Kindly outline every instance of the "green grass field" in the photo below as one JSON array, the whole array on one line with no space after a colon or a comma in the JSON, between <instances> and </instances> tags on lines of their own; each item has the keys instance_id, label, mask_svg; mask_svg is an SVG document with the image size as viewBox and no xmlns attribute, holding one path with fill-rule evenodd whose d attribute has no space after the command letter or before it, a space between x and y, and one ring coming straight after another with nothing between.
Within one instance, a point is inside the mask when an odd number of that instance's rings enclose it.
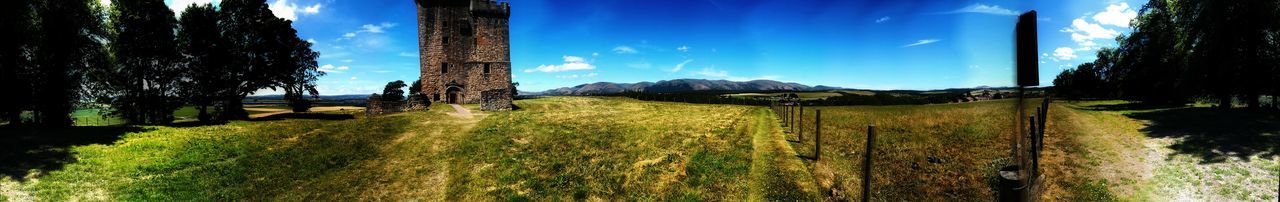
<instances>
[{"instance_id":1,"label":"green grass field","mask_svg":"<svg viewBox=\"0 0 1280 202\"><path fill-rule=\"evenodd\" d=\"M480 112L477 105L466 105L475 115L462 117L447 105L433 105L430 110L366 118L358 111L336 111L295 115L279 120L241 121L209 126L84 127L56 130L19 130L4 133L26 138L0 144L29 145L0 149L0 199L56 201L83 200L171 201L176 200L427 200L431 201L522 200L554 201L579 200L811 201L834 195L856 199L860 194L860 165L866 124L876 124L879 132L873 175L873 198L886 201L991 200L990 178L995 167L1007 162L1007 136L1012 133L1012 101L905 106L806 107L806 116L816 109L823 110L823 153L820 162L802 158L812 155L812 127L790 131L765 107L639 101L613 97L549 97L515 102L522 109L505 112ZM1276 194L1257 187L1275 186L1280 166L1264 147L1249 147L1257 158L1202 164L1202 156L1160 146L1178 143L1148 134L1152 123L1168 122L1142 116L1162 109L1116 110L1106 107L1124 103L1057 103L1051 107L1043 168L1050 177L1045 198L1057 200L1165 200L1171 191L1190 190L1210 193L1194 199L1273 200ZM790 142L800 130L806 131L800 144ZM1243 189L1213 184L1234 181ZM1148 154L1176 156L1167 162ZM942 163L928 163L928 157L940 158ZM1239 190L1253 192L1242 197Z\"/></svg>"}]
</instances>

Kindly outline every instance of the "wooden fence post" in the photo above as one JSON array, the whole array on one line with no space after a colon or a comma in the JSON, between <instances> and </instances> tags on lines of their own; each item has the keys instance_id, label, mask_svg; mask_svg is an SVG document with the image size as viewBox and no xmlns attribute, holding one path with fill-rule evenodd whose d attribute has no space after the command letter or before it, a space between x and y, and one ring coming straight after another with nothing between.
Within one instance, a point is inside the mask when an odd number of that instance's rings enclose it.
<instances>
[{"instance_id":1,"label":"wooden fence post","mask_svg":"<svg viewBox=\"0 0 1280 202\"><path fill-rule=\"evenodd\" d=\"M820 151L821 139L821 110L816 108L815 113L815 117L814 121L815 129L814 131L815 135L815 161L820 161L821 149Z\"/></svg>"},{"instance_id":2,"label":"wooden fence post","mask_svg":"<svg viewBox=\"0 0 1280 202\"><path fill-rule=\"evenodd\" d=\"M869 201L870 189L871 184L870 183L871 177L872 157L873 157L872 153L874 148L875 130L875 125L869 125L868 129L866 145L865 146L866 150L864 154L864 159L862 171L862 189L862 201Z\"/></svg>"}]
</instances>

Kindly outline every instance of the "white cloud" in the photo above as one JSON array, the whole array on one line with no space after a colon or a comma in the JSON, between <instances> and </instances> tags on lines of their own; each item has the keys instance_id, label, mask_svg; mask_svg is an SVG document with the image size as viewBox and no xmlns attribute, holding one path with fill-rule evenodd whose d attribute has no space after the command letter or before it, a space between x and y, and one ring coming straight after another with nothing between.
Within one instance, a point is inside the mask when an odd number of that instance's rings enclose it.
<instances>
[{"instance_id":1,"label":"white cloud","mask_svg":"<svg viewBox=\"0 0 1280 202\"><path fill-rule=\"evenodd\" d=\"M356 80L359 78L355 77L352 77L348 80Z\"/></svg>"},{"instance_id":2,"label":"white cloud","mask_svg":"<svg viewBox=\"0 0 1280 202\"><path fill-rule=\"evenodd\" d=\"M1063 32L1071 33L1072 40L1084 46L1086 42L1096 39L1111 39L1115 37L1120 33L1115 30L1105 28L1098 24L1089 23L1082 18L1078 18L1072 21L1072 26L1061 30Z\"/></svg>"},{"instance_id":3,"label":"white cloud","mask_svg":"<svg viewBox=\"0 0 1280 202\"><path fill-rule=\"evenodd\" d=\"M921 39L923 40L918 40L917 42L910 44L908 44L901 47L911 47L916 46L929 44L934 43L941 41L940 39Z\"/></svg>"},{"instance_id":4,"label":"white cloud","mask_svg":"<svg viewBox=\"0 0 1280 202\"><path fill-rule=\"evenodd\" d=\"M310 14L314 14L318 13L320 8L321 8L321 4L316 3L315 5L307 7L303 9L303 13Z\"/></svg>"},{"instance_id":5,"label":"white cloud","mask_svg":"<svg viewBox=\"0 0 1280 202\"><path fill-rule=\"evenodd\" d=\"M1072 49L1068 47L1060 47L1056 49L1055 48L1053 55L1057 60L1070 60L1074 59L1078 57L1079 56L1075 55L1075 50Z\"/></svg>"},{"instance_id":6,"label":"white cloud","mask_svg":"<svg viewBox=\"0 0 1280 202\"><path fill-rule=\"evenodd\" d=\"M977 13L999 15L1018 15L1017 12L994 5L987 5L978 3L980 4L975 4L956 10L951 13Z\"/></svg>"},{"instance_id":7,"label":"white cloud","mask_svg":"<svg viewBox=\"0 0 1280 202\"><path fill-rule=\"evenodd\" d=\"M670 70L668 71L673 72L678 72L683 69L684 66L693 61L694 60L688 59L676 65Z\"/></svg>"},{"instance_id":8,"label":"white cloud","mask_svg":"<svg viewBox=\"0 0 1280 202\"><path fill-rule=\"evenodd\" d=\"M330 64L326 64L321 66L317 69L320 71L332 73L341 73L346 70L350 70L348 66L336 66L336 67Z\"/></svg>"},{"instance_id":9,"label":"white cloud","mask_svg":"<svg viewBox=\"0 0 1280 202\"><path fill-rule=\"evenodd\" d=\"M559 65L541 65L537 67L532 69L527 69L523 71L527 73L536 72L542 72L546 73L553 72L569 71L578 70L586 70L595 69L595 66L588 63L584 58L576 56L571 56L563 55L564 63Z\"/></svg>"},{"instance_id":10,"label":"white cloud","mask_svg":"<svg viewBox=\"0 0 1280 202\"><path fill-rule=\"evenodd\" d=\"M387 22L384 22L379 24L366 24L361 26L360 29L354 32L349 32L342 35L342 37L347 38L352 38L356 36L361 33L384 33L386 29L393 28L399 24Z\"/></svg>"},{"instance_id":11,"label":"white cloud","mask_svg":"<svg viewBox=\"0 0 1280 202\"><path fill-rule=\"evenodd\" d=\"M599 53L597 52L593 52L592 55L594 57L598 57L599 55Z\"/></svg>"},{"instance_id":12,"label":"white cloud","mask_svg":"<svg viewBox=\"0 0 1280 202\"><path fill-rule=\"evenodd\" d=\"M887 16L885 16L883 17L876 20L875 19L875 23L881 23L891 20L891 17Z\"/></svg>"},{"instance_id":13,"label":"white cloud","mask_svg":"<svg viewBox=\"0 0 1280 202\"><path fill-rule=\"evenodd\" d=\"M627 46L618 46L614 48L613 47L612 51L618 54L632 54L637 53L639 52L635 49L631 47Z\"/></svg>"},{"instance_id":14,"label":"white cloud","mask_svg":"<svg viewBox=\"0 0 1280 202\"><path fill-rule=\"evenodd\" d=\"M314 44L316 43L316 40L312 38L308 38L306 41L309 43Z\"/></svg>"},{"instance_id":15,"label":"white cloud","mask_svg":"<svg viewBox=\"0 0 1280 202\"><path fill-rule=\"evenodd\" d=\"M351 38L356 36L356 33L352 32L348 32L350 33L346 33L342 36L345 38Z\"/></svg>"},{"instance_id":16,"label":"white cloud","mask_svg":"<svg viewBox=\"0 0 1280 202\"><path fill-rule=\"evenodd\" d=\"M296 20L299 12L302 14L314 14L318 13L321 5L317 3L312 6L306 7L299 7L295 4L289 3L288 0L277 0L268 7L276 17L291 20Z\"/></svg>"},{"instance_id":17,"label":"white cloud","mask_svg":"<svg viewBox=\"0 0 1280 202\"><path fill-rule=\"evenodd\" d=\"M1130 8L1127 3L1121 3L1119 4L1112 4L1107 7L1105 11L1099 13L1093 16L1092 19L1101 24L1106 25L1111 25L1123 27L1128 27L1131 20L1137 17L1137 12Z\"/></svg>"},{"instance_id":18,"label":"white cloud","mask_svg":"<svg viewBox=\"0 0 1280 202\"><path fill-rule=\"evenodd\" d=\"M419 57L419 55L414 53L406 52L401 52L397 55L403 57Z\"/></svg>"},{"instance_id":19,"label":"white cloud","mask_svg":"<svg viewBox=\"0 0 1280 202\"><path fill-rule=\"evenodd\" d=\"M185 9L193 4L201 5L210 4L216 5L220 4L220 0L174 0L169 6L170 9L174 11L175 15L180 15Z\"/></svg>"},{"instance_id":20,"label":"white cloud","mask_svg":"<svg viewBox=\"0 0 1280 202\"><path fill-rule=\"evenodd\" d=\"M682 52L688 52L690 49L690 47L682 45L682 46L676 48L676 50L678 50Z\"/></svg>"}]
</instances>

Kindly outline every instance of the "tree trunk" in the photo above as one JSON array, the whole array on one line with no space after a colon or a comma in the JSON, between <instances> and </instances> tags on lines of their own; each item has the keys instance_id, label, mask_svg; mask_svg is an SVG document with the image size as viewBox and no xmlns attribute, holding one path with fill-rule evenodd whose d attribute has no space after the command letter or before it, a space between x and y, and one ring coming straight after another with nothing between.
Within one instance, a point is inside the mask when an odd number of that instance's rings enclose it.
<instances>
[{"instance_id":1,"label":"tree trunk","mask_svg":"<svg viewBox=\"0 0 1280 202\"><path fill-rule=\"evenodd\" d=\"M1230 109L1232 106L1232 97L1229 95L1225 95L1221 94L1217 97L1219 97L1219 103L1218 108L1221 109Z\"/></svg>"},{"instance_id":2,"label":"tree trunk","mask_svg":"<svg viewBox=\"0 0 1280 202\"><path fill-rule=\"evenodd\" d=\"M226 100L227 104L224 106L225 108L222 113L223 120L243 120L248 119L249 116L243 107L242 96L237 96Z\"/></svg>"}]
</instances>

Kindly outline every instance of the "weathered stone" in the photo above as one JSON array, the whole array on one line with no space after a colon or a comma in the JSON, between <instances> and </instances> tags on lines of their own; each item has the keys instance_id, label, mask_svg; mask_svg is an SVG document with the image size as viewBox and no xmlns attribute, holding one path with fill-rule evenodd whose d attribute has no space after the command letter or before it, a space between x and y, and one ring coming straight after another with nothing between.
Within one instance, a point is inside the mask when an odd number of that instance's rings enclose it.
<instances>
[{"instance_id":1,"label":"weathered stone","mask_svg":"<svg viewBox=\"0 0 1280 202\"><path fill-rule=\"evenodd\" d=\"M482 110L511 110L512 94L485 96L484 92L493 91L509 91L515 87L512 85L508 25L510 6L505 2L496 2L484 0L449 0L431 1L417 0L420 54L420 74L422 94L434 102L459 103L482 103Z\"/></svg>"}]
</instances>

